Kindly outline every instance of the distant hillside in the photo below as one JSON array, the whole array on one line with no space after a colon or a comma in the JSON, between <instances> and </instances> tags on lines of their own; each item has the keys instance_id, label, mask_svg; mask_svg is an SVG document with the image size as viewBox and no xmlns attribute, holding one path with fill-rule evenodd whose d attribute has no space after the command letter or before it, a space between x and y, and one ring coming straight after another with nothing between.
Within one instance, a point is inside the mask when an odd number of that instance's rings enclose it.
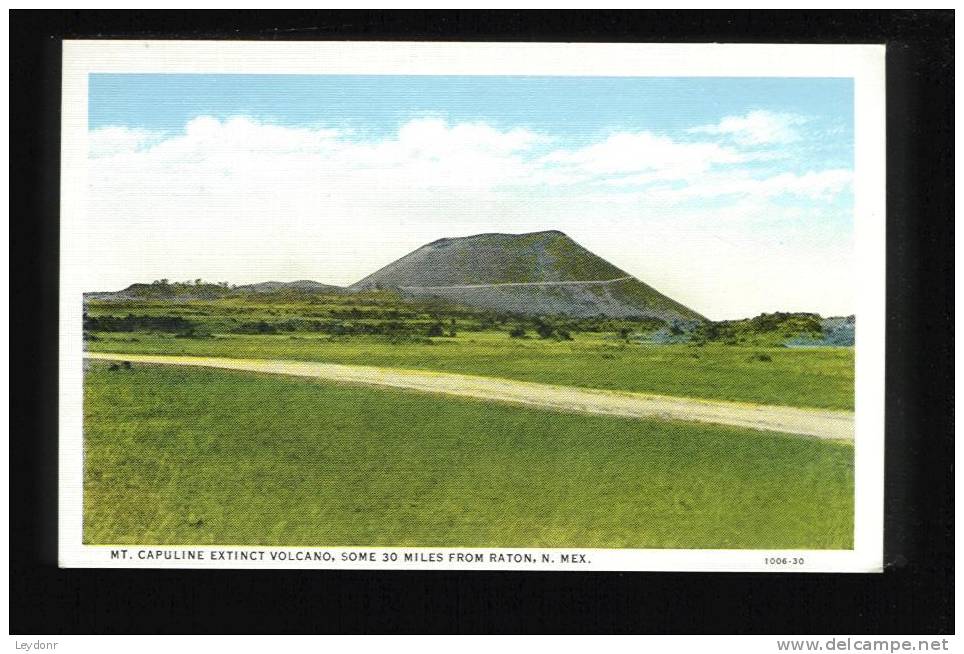
<instances>
[{"instance_id":1,"label":"distant hillside","mask_svg":"<svg viewBox=\"0 0 964 654\"><path fill-rule=\"evenodd\" d=\"M235 293L274 293L287 290L308 293L326 293L343 291L342 287L331 285L309 280L300 280L292 282L285 282L271 281L233 287L232 290Z\"/></svg>"},{"instance_id":2,"label":"distant hillside","mask_svg":"<svg viewBox=\"0 0 964 654\"><path fill-rule=\"evenodd\" d=\"M214 284L201 281L193 282L171 282L162 280L151 283L135 283L117 292L92 292L83 294L85 300L104 300L108 301L143 300L174 301L204 300L251 295L283 294L302 295L345 292L343 288L308 280L300 280L292 282L281 282L273 281L237 286L231 286L226 283Z\"/></svg>"},{"instance_id":3,"label":"distant hillside","mask_svg":"<svg viewBox=\"0 0 964 654\"><path fill-rule=\"evenodd\" d=\"M786 345L794 347L819 346L855 346L855 315L823 318L820 323L820 333L814 336L800 336L787 340Z\"/></svg>"},{"instance_id":4,"label":"distant hillside","mask_svg":"<svg viewBox=\"0 0 964 654\"><path fill-rule=\"evenodd\" d=\"M225 296L230 293L230 288L226 285L209 283L171 282L164 280L151 283L135 283L119 291L113 292L93 292L83 294L86 301L91 299L115 301L122 300L141 300L216 299Z\"/></svg>"},{"instance_id":5,"label":"distant hillside","mask_svg":"<svg viewBox=\"0 0 964 654\"><path fill-rule=\"evenodd\" d=\"M671 324L649 333L634 335L633 340L661 344L718 342L734 345L751 345L779 347L853 346L855 341L855 316L824 318L815 313L795 312L762 313L752 318L703 323L694 325Z\"/></svg>"},{"instance_id":6,"label":"distant hillside","mask_svg":"<svg viewBox=\"0 0 964 654\"><path fill-rule=\"evenodd\" d=\"M350 286L349 290L391 289L412 297L435 297L459 304L501 311L533 315L557 314L578 317L606 316L611 317L641 317L665 320L704 320L698 313L669 298L586 249L561 232L555 230L523 234L482 234L466 237L441 239L425 245Z\"/></svg>"}]
</instances>

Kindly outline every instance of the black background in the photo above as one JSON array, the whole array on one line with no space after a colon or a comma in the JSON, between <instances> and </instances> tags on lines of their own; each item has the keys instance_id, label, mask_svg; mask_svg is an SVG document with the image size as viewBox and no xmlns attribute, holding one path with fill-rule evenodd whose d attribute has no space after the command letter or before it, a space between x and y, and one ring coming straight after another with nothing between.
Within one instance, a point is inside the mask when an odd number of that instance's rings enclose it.
<instances>
[{"instance_id":1,"label":"black background","mask_svg":"<svg viewBox=\"0 0 964 654\"><path fill-rule=\"evenodd\" d=\"M220 11L184 12L10 11L10 66L11 404L10 431L10 630L19 634L94 633L581 632L706 633L952 633L953 629L953 11L924 11L424 12L276 12ZM885 573L881 575L817 574L338 572L61 570L56 567L58 240L60 62L62 38L196 38L520 41L885 43L887 47L887 384Z\"/></svg>"}]
</instances>

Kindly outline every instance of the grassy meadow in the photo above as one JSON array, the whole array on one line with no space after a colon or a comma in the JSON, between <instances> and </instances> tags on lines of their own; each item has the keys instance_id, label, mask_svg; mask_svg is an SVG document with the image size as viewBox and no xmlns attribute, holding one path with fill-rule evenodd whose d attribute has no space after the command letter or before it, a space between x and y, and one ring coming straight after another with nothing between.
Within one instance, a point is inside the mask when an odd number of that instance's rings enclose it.
<instances>
[{"instance_id":1,"label":"grassy meadow","mask_svg":"<svg viewBox=\"0 0 964 654\"><path fill-rule=\"evenodd\" d=\"M662 326L649 321L598 319L526 318L429 303L402 302L385 291L351 295L324 295L307 298L257 297L188 301L89 302L85 316L86 346L90 351L301 360L464 373L555 384L769 404L853 410L854 356L852 347L788 348L782 342L797 335L813 333L813 323L791 315L771 324L716 323L711 333L699 326L686 343L656 344L646 341L646 334Z\"/></svg>"},{"instance_id":2,"label":"grassy meadow","mask_svg":"<svg viewBox=\"0 0 964 654\"><path fill-rule=\"evenodd\" d=\"M783 405L853 410L853 350L846 348L736 348L717 344L704 346L627 344L593 334L575 335L573 342L536 339L508 339L503 332L467 332L452 338L442 337L417 341L393 342L378 336L334 337L308 334L251 336L223 333L207 339L181 339L163 335L103 335L101 340L86 344L90 351L154 354L174 354L262 359L287 359L465 373L554 384Z\"/></svg>"},{"instance_id":3,"label":"grassy meadow","mask_svg":"<svg viewBox=\"0 0 964 654\"><path fill-rule=\"evenodd\" d=\"M724 427L563 414L392 390L366 388L238 372L143 365L112 371L102 362L89 362L85 384L84 541L90 544L200 544L698 548L852 548L853 523L853 449L850 445ZM171 339L178 346L257 347L246 341ZM374 348L367 361L362 346L341 355L382 365L394 350ZM281 356L285 348L311 346L276 337L257 356ZM488 372L526 369L492 361L479 352L475 365ZM659 366L683 365L687 349L672 349ZM428 352L485 345L466 341L448 346L422 346ZM560 360L549 349L531 354L529 362ZM143 339L124 347L161 347L160 339ZM581 380L578 364L557 373ZM123 347L121 342L94 341L88 345ZM602 369L621 359L602 359ZM300 356L327 356L304 349ZM782 368L799 374L789 360Z\"/></svg>"},{"instance_id":4,"label":"grassy meadow","mask_svg":"<svg viewBox=\"0 0 964 654\"><path fill-rule=\"evenodd\" d=\"M558 413L449 397L238 372L134 364L132 369L91 361L85 376L84 539L91 544L200 544L695 548L851 548L853 525L853 447L847 444L719 426ZM790 339L812 341L821 334L819 318L809 314L769 314L741 321L664 323L648 319L525 317L424 300L404 300L390 292L246 293L221 285L155 283L138 287L139 298L85 301L84 344L89 351L312 361L471 374L573 386L817 408L853 410L854 352L851 347L786 347Z\"/></svg>"}]
</instances>

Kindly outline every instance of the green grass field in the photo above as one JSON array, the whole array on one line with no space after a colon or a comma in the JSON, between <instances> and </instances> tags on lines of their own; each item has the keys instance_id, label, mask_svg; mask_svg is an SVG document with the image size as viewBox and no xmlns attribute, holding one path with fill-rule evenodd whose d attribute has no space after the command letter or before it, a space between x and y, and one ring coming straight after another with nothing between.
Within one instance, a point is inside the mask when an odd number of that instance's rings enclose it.
<instances>
[{"instance_id":1,"label":"green grass field","mask_svg":"<svg viewBox=\"0 0 964 654\"><path fill-rule=\"evenodd\" d=\"M849 445L720 427L563 414L428 395L233 372L135 365L133 370L109 371L105 364L90 363L85 385L84 541L91 544L199 544L697 548L852 548L853 523L853 448ZM833 384L833 371L847 370L853 353L776 352L765 373L756 373L745 352L692 355L687 348L612 352L616 358L604 359L595 344L561 355L522 347L498 358L481 342L407 349L391 345L317 344L277 337L202 340L142 339L136 343L97 341L97 349L200 353L279 358L286 357L453 370L610 387L629 384L649 390L788 403L793 399L819 406L846 405L850 393L787 390L801 380ZM660 374L674 381L657 384Z\"/></svg>"},{"instance_id":2,"label":"green grass field","mask_svg":"<svg viewBox=\"0 0 964 654\"><path fill-rule=\"evenodd\" d=\"M504 332L460 332L458 336L397 342L378 336L334 337L314 334L262 335L216 334L214 338L194 339L147 333L99 333L98 340L85 343L90 351L218 356L238 358L289 359L454 372L592 388L625 390L770 404L852 410L854 406L854 348L799 348L731 346L713 343L702 346L627 344L608 335L577 333L573 341L508 338Z\"/></svg>"}]
</instances>

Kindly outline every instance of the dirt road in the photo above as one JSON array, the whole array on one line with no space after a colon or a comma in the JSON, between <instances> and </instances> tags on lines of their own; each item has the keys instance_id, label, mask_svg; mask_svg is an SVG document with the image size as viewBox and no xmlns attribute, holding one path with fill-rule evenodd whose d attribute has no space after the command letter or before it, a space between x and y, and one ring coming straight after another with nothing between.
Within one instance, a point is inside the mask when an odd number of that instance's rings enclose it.
<instances>
[{"instance_id":1,"label":"dirt road","mask_svg":"<svg viewBox=\"0 0 964 654\"><path fill-rule=\"evenodd\" d=\"M105 353L86 352L85 357L90 359L215 368L315 378L348 383L390 387L524 405L563 411L634 418L653 418L700 422L803 435L832 440L853 441L855 415L851 412L751 404L628 392L567 387L505 379L437 372L283 360L260 360L202 357Z\"/></svg>"}]
</instances>

